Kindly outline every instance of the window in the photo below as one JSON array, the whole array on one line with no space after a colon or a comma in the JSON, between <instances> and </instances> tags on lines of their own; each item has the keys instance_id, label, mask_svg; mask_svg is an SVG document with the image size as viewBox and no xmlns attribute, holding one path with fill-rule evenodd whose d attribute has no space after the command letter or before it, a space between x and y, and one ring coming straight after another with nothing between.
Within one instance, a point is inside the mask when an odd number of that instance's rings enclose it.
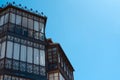
<instances>
[{"instance_id":1,"label":"window","mask_svg":"<svg viewBox=\"0 0 120 80\"><path fill-rule=\"evenodd\" d=\"M9 30L10 32L14 32L15 25L14 24L10 24L9 26Z\"/></svg>"},{"instance_id":2,"label":"window","mask_svg":"<svg viewBox=\"0 0 120 80\"><path fill-rule=\"evenodd\" d=\"M42 40L43 42L44 38L44 34L42 33L40 33L40 40Z\"/></svg>"},{"instance_id":3,"label":"window","mask_svg":"<svg viewBox=\"0 0 120 80\"><path fill-rule=\"evenodd\" d=\"M58 61L60 64L60 53L58 53Z\"/></svg>"},{"instance_id":4,"label":"window","mask_svg":"<svg viewBox=\"0 0 120 80\"><path fill-rule=\"evenodd\" d=\"M22 30L20 26L16 26L15 29L15 33L17 34L21 34L21 30Z\"/></svg>"},{"instance_id":5,"label":"window","mask_svg":"<svg viewBox=\"0 0 120 80\"><path fill-rule=\"evenodd\" d=\"M5 23L9 22L8 21L9 14L5 14Z\"/></svg>"},{"instance_id":6,"label":"window","mask_svg":"<svg viewBox=\"0 0 120 80\"><path fill-rule=\"evenodd\" d=\"M27 62L32 63L32 54L33 52L32 47L28 47L28 48L27 52L28 50L27 57Z\"/></svg>"},{"instance_id":7,"label":"window","mask_svg":"<svg viewBox=\"0 0 120 80\"><path fill-rule=\"evenodd\" d=\"M19 80L18 77L12 77L12 80Z\"/></svg>"},{"instance_id":8,"label":"window","mask_svg":"<svg viewBox=\"0 0 120 80\"><path fill-rule=\"evenodd\" d=\"M26 46L22 45L21 46L21 55L20 60L22 61L26 61L26 53L27 49L26 51Z\"/></svg>"},{"instance_id":9,"label":"window","mask_svg":"<svg viewBox=\"0 0 120 80\"><path fill-rule=\"evenodd\" d=\"M1 16L0 19L0 26L2 26L4 21L4 16Z\"/></svg>"},{"instance_id":10,"label":"window","mask_svg":"<svg viewBox=\"0 0 120 80\"><path fill-rule=\"evenodd\" d=\"M28 32L26 28L22 28L22 35L27 36L28 36Z\"/></svg>"},{"instance_id":11,"label":"window","mask_svg":"<svg viewBox=\"0 0 120 80\"><path fill-rule=\"evenodd\" d=\"M11 76L5 75L4 76L4 80L11 80Z\"/></svg>"},{"instance_id":12,"label":"window","mask_svg":"<svg viewBox=\"0 0 120 80\"><path fill-rule=\"evenodd\" d=\"M3 75L1 75L0 78L0 80L3 80Z\"/></svg>"},{"instance_id":13,"label":"window","mask_svg":"<svg viewBox=\"0 0 120 80\"><path fill-rule=\"evenodd\" d=\"M11 13L10 14L10 21L11 23L15 23L15 14Z\"/></svg>"},{"instance_id":14,"label":"window","mask_svg":"<svg viewBox=\"0 0 120 80\"><path fill-rule=\"evenodd\" d=\"M42 33L44 33L44 24L42 23L40 23L40 26L39 31Z\"/></svg>"},{"instance_id":15,"label":"window","mask_svg":"<svg viewBox=\"0 0 120 80\"><path fill-rule=\"evenodd\" d=\"M39 32L35 31L34 33L34 37L35 39L39 39Z\"/></svg>"},{"instance_id":16,"label":"window","mask_svg":"<svg viewBox=\"0 0 120 80\"><path fill-rule=\"evenodd\" d=\"M1 58L4 58L5 56L5 48L6 44L5 40L2 44L1 51Z\"/></svg>"},{"instance_id":17,"label":"window","mask_svg":"<svg viewBox=\"0 0 120 80\"><path fill-rule=\"evenodd\" d=\"M39 26L38 21L34 21L34 30L39 31Z\"/></svg>"},{"instance_id":18,"label":"window","mask_svg":"<svg viewBox=\"0 0 120 80\"><path fill-rule=\"evenodd\" d=\"M19 55L20 45L18 43L14 43L14 59L19 60Z\"/></svg>"},{"instance_id":19,"label":"window","mask_svg":"<svg viewBox=\"0 0 120 80\"><path fill-rule=\"evenodd\" d=\"M50 55L48 55L48 59L49 63L52 63L52 56ZM48 54L49 54L49 53L48 52Z\"/></svg>"},{"instance_id":20,"label":"window","mask_svg":"<svg viewBox=\"0 0 120 80\"><path fill-rule=\"evenodd\" d=\"M33 37L33 30L28 30L28 35L29 37Z\"/></svg>"},{"instance_id":21,"label":"window","mask_svg":"<svg viewBox=\"0 0 120 80\"><path fill-rule=\"evenodd\" d=\"M39 50L38 49L34 49L34 64L40 65L39 64Z\"/></svg>"},{"instance_id":22,"label":"window","mask_svg":"<svg viewBox=\"0 0 120 80\"><path fill-rule=\"evenodd\" d=\"M64 63L64 70L66 73L66 63Z\"/></svg>"},{"instance_id":23,"label":"window","mask_svg":"<svg viewBox=\"0 0 120 80\"><path fill-rule=\"evenodd\" d=\"M53 73L49 74L49 80L59 80L58 77L58 73Z\"/></svg>"},{"instance_id":24,"label":"window","mask_svg":"<svg viewBox=\"0 0 120 80\"><path fill-rule=\"evenodd\" d=\"M17 15L16 16L16 23L17 25L21 25L21 16Z\"/></svg>"},{"instance_id":25,"label":"window","mask_svg":"<svg viewBox=\"0 0 120 80\"><path fill-rule=\"evenodd\" d=\"M49 74L49 80L54 80L53 75L53 73Z\"/></svg>"},{"instance_id":26,"label":"window","mask_svg":"<svg viewBox=\"0 0 120 80\"><path fill-rule=\"evenodd\" d=\"M63 59L61 57L60 61L61 59L61 67L63 67Z\"/></svg>"},{"instance_id":27,"label":"window","mask_svg":"<svg viewBox=\"0 0 120 80\"><path fill-rule=\"evenodd\" d=\"M1 56L1 50L2 44L0 42L0 58Z\"/></svg>"},{"instance_id":28,"label":"window","mask_svg":"<svg viewBox=\"0 0 120 80\"><path fill-rule=\"evenodd\" d=\"M58 73L54 73L54 80L58 80Z\"/></svg>"},{"instance_id":29,"label":"window","mask_svg":"<svg viewBox=\"0 0 120 80\"><path fill-rule=\"evenodd\" d=\"M59 77L60 79L58 80L65 80L61 73L59 73Z\"/></svg>"},{"instance_id":30,"label":"window","mask_svg":"<svg viewBox=\"0 0 120 80\"><path fill-rule=\"evenodd\" d=\"M8 41L7 44L7 50L6 57L8 58L12 58L12 54L13 46L13 42Z\"/></svg>"},{"instance_id":31,"label":"window","mask_svg":"<svg viewBox=\"0 0 120 80\"><path fill-rule=\"evenodd\" d=\"M44 50L40 50L40 65L45 66L45 51Z\"/></svg>"},{"instance_id":32,"label":"window","mask_svg":"<svg viewBox=\"0 0 120 80\"><path fill-rule=\"evenodd\" d=\"M27 19L28 18L24 17L22 19L22 26L27 27Z\"/></svg>"},{"instance_id":33,"label":"window","mask_svg":"<svg viewBox=\"0 0 120 80\"><path fill-rule=\"evenodd\" d=\"M32 19L28 19L28 27L29 29L33 29L33 20Z\"/></svg>"}]
</instances>

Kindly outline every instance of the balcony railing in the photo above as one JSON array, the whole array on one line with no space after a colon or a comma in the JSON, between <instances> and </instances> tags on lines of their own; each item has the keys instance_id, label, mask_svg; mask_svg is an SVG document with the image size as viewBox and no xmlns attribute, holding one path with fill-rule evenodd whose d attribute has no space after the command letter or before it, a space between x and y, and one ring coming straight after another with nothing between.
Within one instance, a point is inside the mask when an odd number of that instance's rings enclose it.
<instances>
[{"instance_id":1,"label":"balcony railing","mask_svg":"<svg viewBox=\"0 0 120 80\"><path fill-rule=\"evenodd\" d=\"M46 72L45 67L38 65L37 65L30 63L25 62L12 59L6 58L2 58L4 59L0 59L0 69L5 69L18 71L23 72L25 72L33 74L45 76Z\"/></svg>"}]
</instances>

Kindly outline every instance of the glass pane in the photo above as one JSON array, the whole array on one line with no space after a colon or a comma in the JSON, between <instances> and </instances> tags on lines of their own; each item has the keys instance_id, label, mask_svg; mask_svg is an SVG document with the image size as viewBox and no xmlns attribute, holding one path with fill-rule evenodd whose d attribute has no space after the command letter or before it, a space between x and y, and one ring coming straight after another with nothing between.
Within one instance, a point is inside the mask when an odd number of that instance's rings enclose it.
<instances>
[{"instance_id":1,"label":"glass pane","mask_svg":"<svg viewBox=\"0 0 120 80\"><path fill-rule=\"evenodd\" d=\"M27 46L21 45L21 55L20 60L22 61L26 61L26 47Z\"/></svg>"},{"instance_id":2,"label":"glass pane","mask_svg":"<svg viewBox=\"0 0 120 80\"><path fill-rule=\"evenodd\" d=\"M28 27L29 29L33 29L33 20L32 19L28 19Z\"/></svg>"},{"instance_id":3,"label":"glass pane","mask_svg":"<svg viewBox=\"0 0 120 80\"><path fill-rule=\"evenodd\" d=\"M19 60L19 53L20 45L18 43L14 43L14 59Z\"/></svg>"},{"instance_id":4,"label":"glass pane","mask_svg":"<svg viewBox=\"0 0 120 80\"><path fill-rule=\"evenodd\" d=\"M3 80L3 75L1 75L0 78L0 80Z\"/></svg>"},{"instance_id":5,"label":"glass pane","mask_svg":"<svg viewBox=\"0 0 120 80\"><path fill-rule=\"evenodd\" d=\"M40 33L40 40L42 40L43 42L44 38L44 34Z\"/></svg>"},{"instance_id":6,"label":"glass pane","mask_svg":"<svg viewBox=\"0 0 120 80\"><path fill-rule=\"evenodd\" d=\"M1 50L2 44L0 42L0 58L1 56Z\"/></svg>"},{"instance_id":7,"label":"glass pane","mask_svg":"<svg viewBox=\"0 0 120 80\"><path fill-rule=\"evenodd\" d=\"M60 64L60 53L58 53L58 61Z\"/></svg>"},{"instance_id":8,"label":"glass pane","mask_svg":"<svg viewBox=\"0 0 120 80\"><path fill-rule=\"evenodd\" d=\"M21 25L21 16L17 15L16 16L16 23L17 25Z\"/></svg>"},{"instance_id":9,"label":"glass pane","mask_svg":"<svg viewBox=\"0 0 120 80\"><path fill-rule=\"evenodd\" d=\"M39 31L39 26L38 21L34 21L34 30Z\"/></svg>"},{"instance_id":10,"label":"glass pane","mask_svg":"<svg viewBox=\"0 0 120 80\"><path fill-rule=\"evenodd\" d=\"M62 76L60 72L59 75L60 80L62 80Z\"/></svg>"},{"instance_id":11,"label":"glass pane","mask_svg":"<svg viewBox=\"0 0 120 80\"><path fill-rule=\"evenodd\" d=\"M5 56L5 48L6 44L5 40L2 44L1 54L1 58L4 58Z\"/></svg>"},{"instance_id":12,"label":"glass pane","mask_svg":"<svg viewBox=\"0 0 120 80\"><path fill-rule=\"evenodd\" d=\"M45 51L44 50L40 50L40 65L45 66Z\"/></svg>"},{"instance_id":13,"label":"glass pane","mask_svg":"<svg viewBox=\"0 0 120 80\"><path fill-rule=\"evenodd\" d=\"M11 76L5 75L4 76L4 80L11 80Z\"/></svg>"},{"instance_id":14,"label":"glass pane","mask_svg":"<svg viewBox=\"0 0 120 80\"><path fill-rule=\"evenodd\" d=\"M35 31L34 33L34 37L35 39L39 39L39 32Z\"/></svg>"},{"instance_id":15,"label":"glass pane","mask_svg":"<svg viewBox=\"0 0 120 80\"><path fill-rule=\"evenodd\" d=\"M18 80L18 78L16 77L12 77L12 80Z\"/></svg>"},{"instance_id":16,"label":"glass pane","mask_svg":"<svg viewBox=\"0 0 120 80\"><path fill-rule=\"evenodd\" d=\"M39 66L39 50L38 49L34 49L34 64L38 64Z\"/></svg>"},{"instance_id":17,"label":"glass pane","mask_svg":"<svg viewBox=\"0 0 120 80\"><path fill-rule=\"evenodd\" d=\"M24 17L22 19L22 26L27 27L27 19L28 18Z\"/></svg>"},{"instance_id":18,"label":"glass pane","mask_svg":"<svg viewBox=\"0 0 120 80\"><path fill-rule=\"evenodd\" d=\"M9 22L8 21L9 14L6 14L5 17L5 23Z\"/></svg>"},{"instance_id":19,"label":"glass pane","mask_svg":"<svg viewBox=\"0 0 120 80\"><path fill-rule=\"evenodd\" d=\"M58 73L54 73L54 76L57 77L58 75Z\"/></svg>"},{"instance_id":20,"label":"glass pane","mask_svg":"<svg viewBox=\"0 0 120 80\"><path fill-rule=\"evenodd\" d=\"M52 77L50 77L49 80L54 80L54 78Z\"/></svg>"},{"instance_id":21,"label":"glass pane","mask_svg":"<svg viewBox=\"0 0 120 80\"><path fill-rule=\"evenodd\" d=\"M58 77L54 77L54 80L58 80Z\"/></svg>"},{"instance_id":22,"label":"glass pane","mask_svg":"<svg viewBox=\"0 0 120 80\"><path fill-rule=\"evenodd\" d=\"M63 59L61 57L61 67L63 67Z\"/></svg>"},{"instance_id":23,"label":"glass pane","mask_svg":"<svg viewBox=\"0 0 120 80\"><path fill-rule=\"evenodd\" d=\"M15 23L15 14L11 13L10 14L10 21L11 23Z\"/></svg>"},{"instance_id":24,"label":"glass pane","mask_svg":"<svg viewBox=\"0 0 120 80\"><path fill-rule=\"evenodd\" d=\"M6 57L8 58L12 58L12 54L13 46L13 42L8 41L7 44L7 50Z\"/></svg>"},{"instance_id":25,"label":"glass pane","mask_svg":"<svg viewBox=\"0 0 120 80\"><path fill-rule=\"evenodd\" d=\"M53 73L49 74L49 80L54 80L53 75Z\"/></svg>"},{"instance_id":26,"label":"glass pane","mask_svg":"<svg viewBox=\"0 0 120 80\"><path fill-rule=\"evenodd\" d=\"M50 76L48 77L53 77L53 73L52 73L48 75Z\"/></svg>"},{"instance_id":27,"label":"glass pane","mask_svg":"<svg viewBox=\"0 0 120 80\"><path fill-rule=\"evenodd\" d=\"M9 26L9 30L10 32L14 32L15 25L14 24L10 24Z\"/></svg>"},{"instance_id":28,"label":"glass pane","mask_svg":"<svg viewBox=\"0 0 120 80\"><path fill-rule=\"evenodd\" d=\"M44 33L44 24L42 23L40 23L40 26L39 31L42 33Z\"/></svg>"},{"instance_id":29,"label":"glass pane","mask_svg":"<svg viewBox=\"0 0 120 80\"><path fill-rule=\"evenodd\" d=\"M26 28L22 28L22 35L27 36L28 36L28 30Z\"/></svg>"},{"instance_id":30,"label":"glass pane","mask_svg":"<svg viewBox=\"0 0 120 80\"><path fill-rule=\"evenodd\" d=\"M33 30L28 30L28 35L29 37L33 37Z\"/></svg>"},{"instance_id":31,"label":"glass pane","mask_svg":"<svg viewBox=\"0 0 120 80\"><path fill-rule=\"evenodd\" d=\"M1 16L0 19L0 26L3 25L4 20L4 16Z\"/></svg>"},{"instance_id":32,"label":"glass pane","mask_svg":"<svg viewBox=\"0 0 120 80\"><path fill-rule=\"evenodd\" d=\"M15 33L18 34L23 34L21 33L22 31L22 30L20 26L16 26L15 29Z\"/></svg>"},{"instance_id":33,"label":"glass pane","mask_svg":"<svg viewBox=\"0 0 120 80\"><path fill-rule=\"evenodd\" d=\"M27 62L32 63L32 50L33 52L32 47L28 47L28 48L27 52L28 50L27 56L28 54L27 58Z\"/></svg>"},{"instance_id":34,"label":"glass pane","mask_svg":"<svg viewBox=\"0 0 120 80\"><path fill-rule=\"evenodd\" d=\"M59 73L59 76L60 80L65 80L61 73Z\"/></svg>"}]
</instances>

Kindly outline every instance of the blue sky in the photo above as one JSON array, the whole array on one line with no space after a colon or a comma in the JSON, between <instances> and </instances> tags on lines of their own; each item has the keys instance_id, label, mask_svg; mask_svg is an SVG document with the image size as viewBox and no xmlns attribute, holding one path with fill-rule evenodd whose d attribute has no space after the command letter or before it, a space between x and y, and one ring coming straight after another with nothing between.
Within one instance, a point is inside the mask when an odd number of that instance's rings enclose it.
<instances>
[{"instance_id":1,"label":"blue sky","mask_svg":"<svg viewBox=\"0 0 120 80\"><path fill-rule=\"evenodd\" d=\"M74 74L75 80L120 80L120 1L118 0L15 0L17 4L23 4L21 5L26 6L29 8L34 8L32 9L37 10L40 12L44 12L44 13L48 18L46 28L46 34L47 38L52 38L54 42L59 42L64 50L69 59L73 66L74 66L75 70ZM14 0L0 0L0 4L3 4L8 1L11 2Z\"/></svg>"}]
</instances>

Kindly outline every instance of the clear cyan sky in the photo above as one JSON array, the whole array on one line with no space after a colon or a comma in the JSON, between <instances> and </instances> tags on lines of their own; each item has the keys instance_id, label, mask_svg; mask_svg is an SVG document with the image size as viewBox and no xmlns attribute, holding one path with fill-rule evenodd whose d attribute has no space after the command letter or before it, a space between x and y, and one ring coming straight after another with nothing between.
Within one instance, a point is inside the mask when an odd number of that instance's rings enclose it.
<instances>
[{"instance_id":1,"label":"clear cyan sky","mask_svg":"<svg viewBox=\"0 0 120 80\"><path fill-rule=\"evenodd\" d=\"M120 80L120 0L15 0L17 4L23 4L21 5L26 6L29 8L34 8L32 9L37 10L40 12L44 12L44 14L48 17L47 21L46 30L46 34L47 38L52 38L54 42L59 42L64 50L70 61L74 67L75 70L74 75L75 80ZM14 0L0 0L0 4L3 4L7 2L7 1L11 2Z\"/></svg>"}]
</instances>

